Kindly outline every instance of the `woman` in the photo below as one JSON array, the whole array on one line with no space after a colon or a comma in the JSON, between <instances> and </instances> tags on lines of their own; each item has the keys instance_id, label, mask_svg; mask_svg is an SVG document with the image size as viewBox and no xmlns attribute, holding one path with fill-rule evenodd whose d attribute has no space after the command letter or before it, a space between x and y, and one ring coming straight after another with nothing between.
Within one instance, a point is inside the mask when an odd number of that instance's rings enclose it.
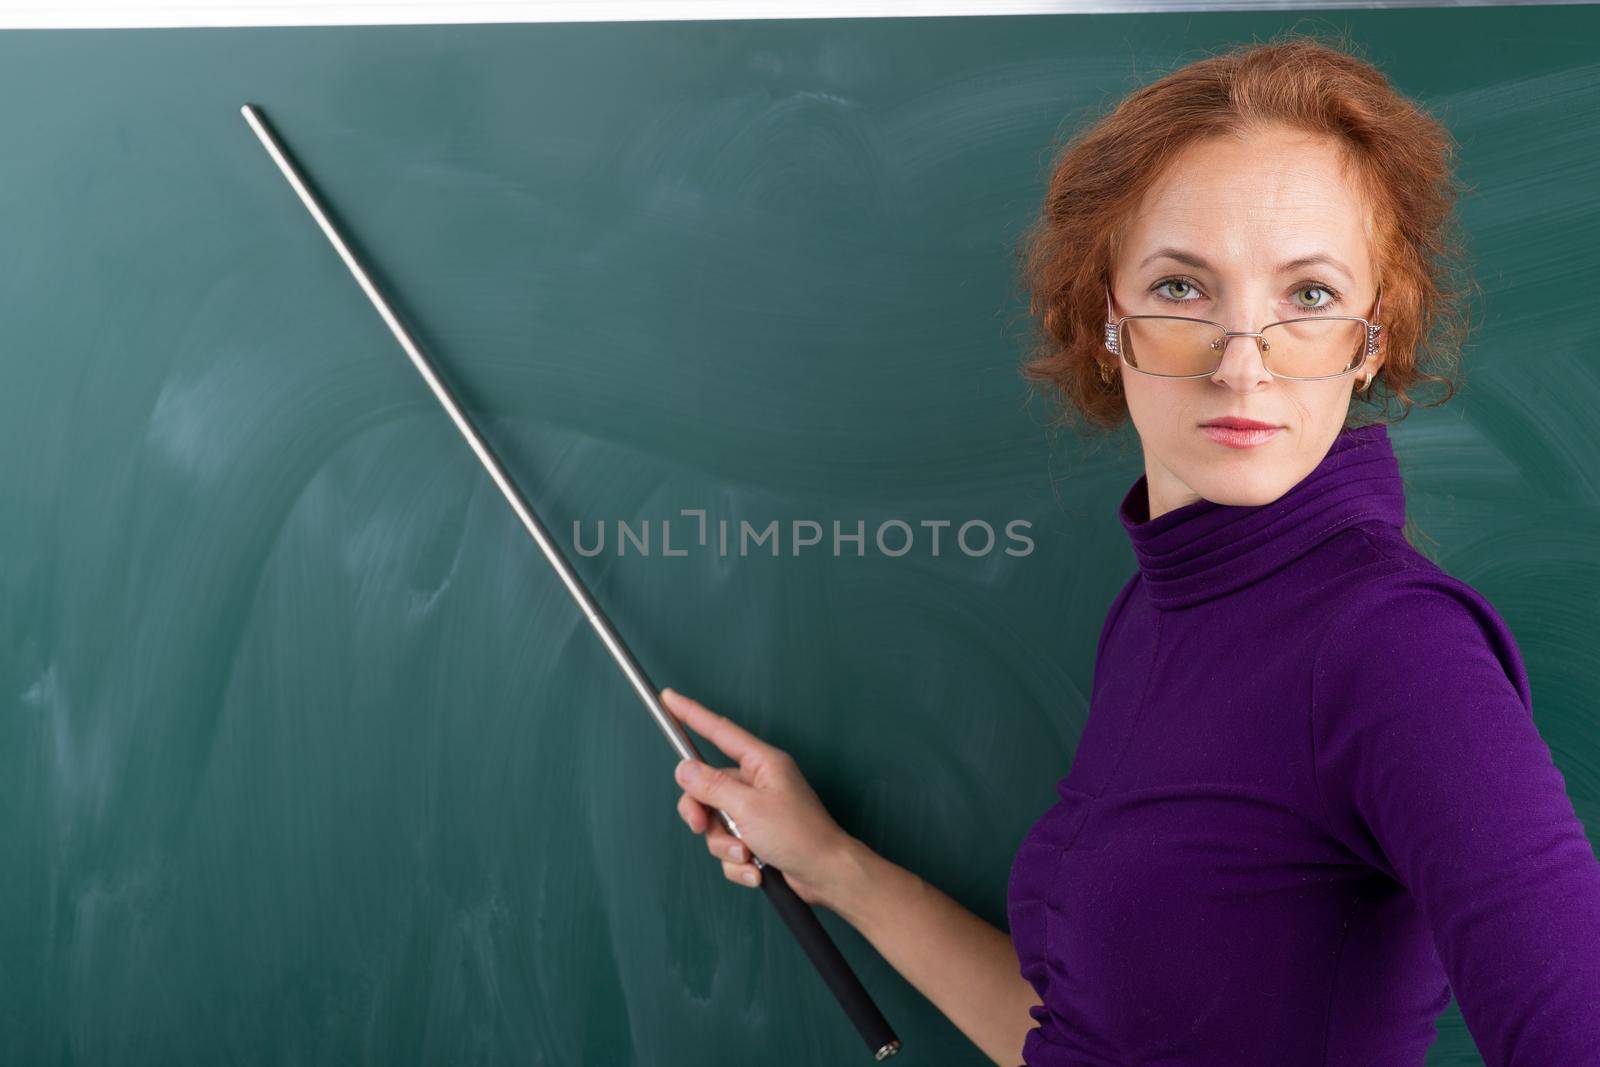
<instances>
[{"instance_id":1,"label":"woman","mask_svg":"<svg viewBox=\"0 0 1600 1067\"><path fill-rule=\"evenodd\" d=\"M1533 719L1527 676L1511 634L1485 598L1429 562L1402 536L1405 497L1384 423L1358 425L1358 409L1385 395L1406 411L1429 362L1448 364L1461 333L1447 133L1362 59L1294 36L1195 63L1135 92L1059 156L1041 218L1029 236L1026 273L1044 338L1027 374L1052 385L1088 423L1111 428L1131 416L1146 468L1120 505L1139 568L1110 605L1097 650L1089 718L1057 802L1027 833L1010 874L1009 937L838 828L788 755L669 689L670 709L739 764L725 771L685 762L680 813L734 880L758 884L740 844L709 818L708 806L726 809L755 853L780 868L803 898L842 915L999 1065L1421 1065L1452 991L1487 1064L1600 1065L1600 868Z\"/></svg>"}]
</instances>

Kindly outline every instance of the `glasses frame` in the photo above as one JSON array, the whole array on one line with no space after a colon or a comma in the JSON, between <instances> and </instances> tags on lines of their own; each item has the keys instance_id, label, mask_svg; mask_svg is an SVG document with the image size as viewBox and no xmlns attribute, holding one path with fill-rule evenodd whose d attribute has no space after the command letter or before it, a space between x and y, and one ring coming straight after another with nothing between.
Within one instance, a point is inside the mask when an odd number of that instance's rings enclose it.
<instances>
[{"instance_id":1,"label":"glasses frame","mask_svg":"<svg viewBox=\"0 0 1600 1067\"><path fill-rule=\"evenodd\" d=\"M1104 346L1126 368L1145 375L1170 379L1186 379L1209 378L1217 373L1229 339L1236 337L1255 337L1264 368L1274 378L1292 381L1315 381L1332 379L1358 372L1366 360L1379 354L1378 341L1383 325L1379 320L1381 313L1382 289L1380 284L1371 317L1322 315L1280 320L1263 326L1261 331L1231 331L1222 323L1190 316L1143 314L1115 317L1109 286L1105 288L1107 309ZM1305 377L1276 373L1268 363L1269 345L1262 332L1270 327L1308 321L1342 321L1361 322L1366 330L1365 356L1350 368L1333 374ZM1219 351L1217 369L1190 375L1171 375L1145 370L1130 363L1123 353L1122 327L1126 322L1137 319L1155 319L1191 321L1215 327L1221 335L1211 346Z\"/></svg>"}]
</instances>

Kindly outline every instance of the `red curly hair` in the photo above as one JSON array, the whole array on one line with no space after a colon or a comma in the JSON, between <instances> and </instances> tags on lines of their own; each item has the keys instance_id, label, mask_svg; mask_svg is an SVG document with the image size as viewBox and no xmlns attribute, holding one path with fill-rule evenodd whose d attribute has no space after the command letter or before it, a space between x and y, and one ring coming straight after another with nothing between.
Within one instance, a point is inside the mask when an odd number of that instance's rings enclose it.
<instances>
[{"instance_id":1,"label":"red curly hair","mask_svg":"<svg viewBox=\"0 0 1600 1067\"><path fill-rule=\"evenodd\" d=\"M1182 150L1199 140L1276 123L1336 138L1372 212L1370 227L1377 275L1382 284L1386 359L1370 390L1356 396L1384 416L1395 399L1404 418L1420 382L1442 383L1446 390L1433 407L1454 396L1459 353L1468 333L1467 296L1475 286L1465 265L1464 241L1453 209L1461 187L1452 170L1456 142L1440 122L1396 90L1382 73L1348 45L1290 31L1264 44L1244 45L1181 67L1125 96L1110 112L1069 140L1055 157L1041 214L1023 235L1021 276L1039 335L1022 369L1026 381L1057 393L1067 422L1075 412L1088 429L1115 430L1129 415L1120 374L1105 384L1098 372L1116 361L1103 347L1104 293L1120 242L1147 191Z\"/></svg>"}]
</instances>

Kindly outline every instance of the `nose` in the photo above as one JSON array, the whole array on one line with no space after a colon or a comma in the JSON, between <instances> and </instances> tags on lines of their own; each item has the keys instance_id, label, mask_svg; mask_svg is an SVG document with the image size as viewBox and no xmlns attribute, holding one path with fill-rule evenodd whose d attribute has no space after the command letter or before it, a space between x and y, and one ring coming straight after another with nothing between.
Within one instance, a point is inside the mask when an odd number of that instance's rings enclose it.
<instances>
[{"instance_id":1,"label":"nose","mask_svg":"<svg viewBox=\"0 0 1600 1067\"><path fill-rule=\"evenodd\" d=\"M1265 366L1267 351L1265 340L1258 336L1230 334L1221 340L1222 351L1220 363L1211 378L1213 382L1241 390L1253 389L1261 383L1272 379Z\"/></svg>"}]
</instances>

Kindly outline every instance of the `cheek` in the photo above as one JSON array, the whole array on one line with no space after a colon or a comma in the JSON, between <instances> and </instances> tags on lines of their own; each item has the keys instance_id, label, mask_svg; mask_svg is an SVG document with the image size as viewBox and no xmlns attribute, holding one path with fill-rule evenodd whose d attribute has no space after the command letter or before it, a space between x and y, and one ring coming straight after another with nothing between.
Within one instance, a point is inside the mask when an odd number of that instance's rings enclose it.
<instances>
[{"instance_id":1,"label":"cheek","mask_svg":"<svg viewBox=\"0 0 1600 1067\"><path fill-rule=\"evenodd\" d=\"M1147 430L1157 435L1181 422L1185 410L1194 410L1203 380L1191 381L1163 381L1128 371L1124 368L1124 392L1131 417L1142 436Z\"/></svg>"},{"instance_id":2,"label":"cheek","mask_svg":"<svg viewBox=\"0 0 1600 1067\"><path fill-rule=\"evenodd\" d=\"M1164 457L1167 463L1181 463L1192 451L1206 447L1196 426L1201 420L1216 413L1220 403L1219 388L1206 379L1180 380L1162 380L1129 372L1125 391L1131 420L1141 440L1156 454ZM1278 412L1285 406L1279 402L1262 407Z\"/></svg>"},{"instance_id":3,"label":"cheek","mask_svg":"<svg viewBox=\"0 0 1600 1067\"><path fill-rule=\"evenodd\" d=\"M1152 395L1148 381L1123 368L1124 395L1130 420L1140 440L1149 444L1157 440L1165 421L1158 402Z\"/></svg>"},{"instance_id":4,"label":"cheek","mask_svg":"<svg viewBox=\"0 0 1600 1067\"><path fill-rule=\"evenodd\" d=\"M1303 427L1309 430L1342 426L1351 406L1350 380L1348 376L1321 382L1301 383L1302 387L1291 394L1296 413Z\"/></svg>"}]
</instances>

